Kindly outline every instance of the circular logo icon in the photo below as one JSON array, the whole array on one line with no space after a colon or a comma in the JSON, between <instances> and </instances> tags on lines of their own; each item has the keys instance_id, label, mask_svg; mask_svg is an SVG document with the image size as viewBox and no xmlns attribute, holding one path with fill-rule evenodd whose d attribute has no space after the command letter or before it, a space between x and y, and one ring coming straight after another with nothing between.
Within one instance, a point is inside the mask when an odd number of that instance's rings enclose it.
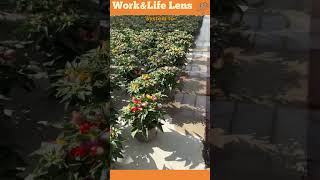
<instances>
[{"instance_id":1,"label":"circular logo icon","mask_svg":"<svg viewBox=\"0 0 320 180\"><path fill-rule=\"evenodd\" d=\"M199 5L200 9L202 10L208 7L208 3L205 2L201 2Z\"/></svg>"}]
</instances>

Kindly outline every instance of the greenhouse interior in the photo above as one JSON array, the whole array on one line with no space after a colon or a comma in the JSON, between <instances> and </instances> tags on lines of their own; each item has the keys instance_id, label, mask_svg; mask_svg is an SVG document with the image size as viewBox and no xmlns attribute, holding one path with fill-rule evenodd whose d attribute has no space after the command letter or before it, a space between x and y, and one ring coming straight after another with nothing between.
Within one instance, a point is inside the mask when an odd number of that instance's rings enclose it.
<instances>
[{"instance_id":1,"label":"greenhouse interior","mask_svg":"<svg viewBox=\"0 0 320 180\"><path fill-rule=\"evenodd\" d=\"M319 63L320 51L318 45L320 25L319 1L313 0L282 0L215 0L211 2L210 15L128 15L110 16L110 1L96 0L1 0L0 5L0 130L0 180L109 180L111 170L209 170L212 178L222 180L287 180L320 180L320 134L318 128L320 102Z\"/></svg>"}]
</instances>

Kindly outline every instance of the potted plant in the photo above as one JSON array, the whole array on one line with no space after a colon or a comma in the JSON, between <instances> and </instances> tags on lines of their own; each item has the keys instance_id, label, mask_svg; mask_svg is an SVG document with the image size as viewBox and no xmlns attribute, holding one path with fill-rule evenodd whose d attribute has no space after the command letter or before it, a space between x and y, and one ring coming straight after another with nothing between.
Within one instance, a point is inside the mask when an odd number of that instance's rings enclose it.
<instances>
[{"instance_id":1,"label":"potted plant","mask_svg":"<svg viewBox=\"0 0 320 180\"><path fill-rule=\"evenodd\" d=\"M159 83L149 74L142 74L142 75L129 83L128 88L128 92L133 96L141 94L146 94L146 93L150 94L155 93L160 91L161 93L162 89L159 88Z\"/></svg>"},{"instance_id":2,"label":"potted plant","mask_svg":"<svg viewBox=\"0 0 320 180\"><path fill-rule=\"evenodd\" d=\"M118 56L117 56L112 59L112 61L117 61L111 66L112 70L111 73L115 74L116 78L123 82L122 84L128 84L128 83L141 75L143 70L142 66L139 62L139 61L135 56L127 54L122 54Z\"/></svg>"},{"instance_id":3,"label":"potted plant","mask_svg":"<svg viewBox=\"0 0 320 180\"><path fill-rule=\"evenodd\" d=\"M130 83L128 87L128 90L131 95L137 95L147 93L145 94L150 94L160 92L163 94L167 95L167 100L172 100L174 99L175 91L179 84L179 77L181 73L180 69L176 67L164 67L160 68L156 69L158 70L152 72L149 74L144 74Z\"/></svg>"},{"instance_id":4,"label":"potted plant","mask_svg":"<svg viewBox=\"0 0 320 180\"><path fill-rule=\"evenodd\" d=\"M92 110L74 111L69 121L63 124L60 128L62 128L62 132L55 141L47 143L43 143L40 149L34 152L33 155L40 157L38 164L34 171L26 178L32 180L51 179L55 180L62 179L85 179L89 180L100 179L108 179L108 172L112 162L118 158L122 158L121 151L122 147L119 135L119 130L108 122L109 116L107 113L98 109L96 110Z\"/></svg>"},{"instance_id":5,"label":"potted plant","mask_svg":"<svg viewBox=\"0 0 320 180\"><path fill-rule=\"evenodd\" d=\"M53 89L56 91L55 96L65 103L67 108L70 105L75 106L79 106L96 103L100 103L105 101L108 97L108 92L110 88L109 73L109 68L107 63L107 59L103 57L102 50L98 48L89 51L85 54L77 58L71 62L67 62L65 69L57 70L55 77L58 78L56 82L52 84Z\"/></svg>"},{"instance_id":6,"label":"potted plant","mask_svg":"<svg viewBox=\"0 0 320 180\"><path fill-rule=\"evenodd\" d=\"M169 67L165 66L167 67L162 67L158 69L158 70L151 73L151 75L154 79L160 86L163 91L167 96L168 98L166 99L170 101L174 100L176 87L177 89L180 84L180 76L182 72L181 69L180 69L176 67Z\"/></svg>"},{"instance_id":7,"label":"potted plant","mask_svg":"<svg viewBox=\"0 0 320 180\"><path fill-rule=\"evenodd\" d=\"M131 134L134 138L136 138L140 141L144 142L148 142L154 138L157 134L158 129L163 132L162 125L161 121L164 120L164 112L162 109L162 105L158 102L163 96L160 92L155 94L145 94L137 96L132 97L132 98L128 105L121 110L122 113L121 116L124 120L132 125Z\"/></svg>"}]
</instances>

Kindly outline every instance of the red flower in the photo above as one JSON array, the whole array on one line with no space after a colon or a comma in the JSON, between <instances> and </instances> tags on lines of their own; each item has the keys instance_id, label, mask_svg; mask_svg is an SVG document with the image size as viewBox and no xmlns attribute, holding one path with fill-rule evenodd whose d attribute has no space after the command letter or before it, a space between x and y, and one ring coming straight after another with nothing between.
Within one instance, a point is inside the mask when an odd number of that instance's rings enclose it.
<instances>
[{"instance_id":1,"label":"red flower","mask_svg":"<svg viewBox=\"0 0 320 180\"><path fill-rule=\"evenodd\" d=\"M133 109L132 107L130 111L134 113L140 109L137 107L133 107Z\"/></svg>"},{"instance_id":2,"label":"red flower","mask_svg":"<svg viewBox=\"0 0 320 180\"><path fill-rule=\"evenodd\" d=\"M140 104L141 102L141 100L139 100L134 97L133 96L132 100L134 104Z\"/></svg>"},{"instance_id":3,"label":"red flower","mask_svg":"<svg viewBox=\"0 0 320 180\"><path fill-rule=\"evenodd\" d=\"M134 113L138 111L142 111L143 110L142 107L138 106L137 108L137 106L132 108L131 109L130 111Z\"/></svg>"},{"instance_id":4,"label":"red flower","mask_svg":"<svg viewBox=\"0 0 320 180\"><path fill-rule=\"evenodd\" d=\"M76 147L72 149L70 153L73 157L82 157L86 155L87 151L84 147Z\"/></svg>"},{"instance_id":5,"label":"red flower","mask_svg":"<svg viewBox=\"0 0 320 180\"><path fill-rule=\"evenodd\" d=\"M84 134L89 132L93 125L87 122L80 124L80 129L79 127L80 133Z\"/></svg>"}]
</instances>

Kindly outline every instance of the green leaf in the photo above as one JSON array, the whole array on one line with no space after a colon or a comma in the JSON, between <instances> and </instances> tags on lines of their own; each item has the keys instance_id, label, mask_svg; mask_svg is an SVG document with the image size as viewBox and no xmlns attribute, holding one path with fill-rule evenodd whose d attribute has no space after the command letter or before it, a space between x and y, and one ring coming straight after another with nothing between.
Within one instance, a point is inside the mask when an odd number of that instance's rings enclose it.
<instances>
[{"instance_id":1,"label":"green leaf","mask_svg":"<svg viewBox=\"0 0 320 180\"><path fill-rule=\"evenodd\" d=\"M83 101L85 101L86 97L85 99L85 95L84 92L80 92L78 95L78 98Z\"/></svg>"},{"instance_id":2,"label":"green leaf","mask_svg":"<svg viewBox=\"0 0 320 180\"><path fill-rule=\"evenodd\" d=\"M134 138L139 131L140 130L136 129L132 131L131 132L131 136Z\"/></svg>"},{"instance_id":3,"label":"green leaf","mask_svg":"<svg viewBox=\"0 0 320 180\"><path fill-rule=\"evenodd\" d=\"M163 132L164 132L162 126L162 124L160 122L157 126L160 131Z\"/></svg>"},{"instance_id":4,"label":"green leaf","mask_svg":"<svg viewBox=\"0 0 320 180\"><path fill-rule=\"evenodd\" d=\"M149 138L148 137L148 128L144 127L143 126L142 133L145 139Z\"/></svg>"}]
</instances>

